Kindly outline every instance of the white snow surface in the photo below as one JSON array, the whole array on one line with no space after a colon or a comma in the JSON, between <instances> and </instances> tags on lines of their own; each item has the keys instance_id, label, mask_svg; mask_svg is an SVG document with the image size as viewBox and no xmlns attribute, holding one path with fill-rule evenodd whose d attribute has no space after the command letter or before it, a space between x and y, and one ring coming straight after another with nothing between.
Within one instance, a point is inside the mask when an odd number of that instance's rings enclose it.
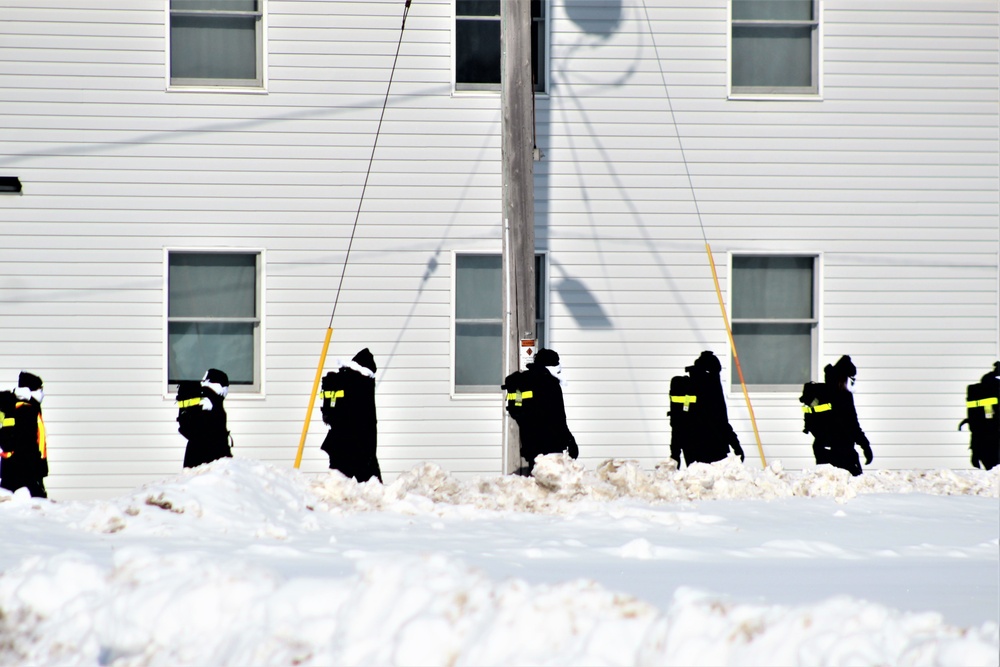
<instances>
[{"instance_id":1,"label":"white snow surface","mask_svg":"<svg viewBox=\"0 0 1000 667\"><path fill-rule=\"evenodd\" d=\"M335 472L318 477L248 459L223 459L108 501L33 500L23 491L0 494L0 665L999 665L1000 657L1000 471L872 471L858 478L826 465L807 471L785 471L776 463L760 471L735 459L678 470L669 459L650 472L629 461L609 460L591 471L563 454L540 458L533 478L506 476L460 480L432 464L418 466L385 486L375 481L359 484Z\"/></svg>"}]
</instances>

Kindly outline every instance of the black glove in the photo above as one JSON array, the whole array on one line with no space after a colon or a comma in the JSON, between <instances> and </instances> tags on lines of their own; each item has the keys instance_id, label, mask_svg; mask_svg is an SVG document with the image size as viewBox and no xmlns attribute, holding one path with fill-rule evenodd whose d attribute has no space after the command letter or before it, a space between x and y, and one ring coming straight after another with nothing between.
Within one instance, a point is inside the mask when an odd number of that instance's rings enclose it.
<instances>
[{"instance_id":1,"label":"black glove","mask_svg":"<svg viewBox=\"0 0 1000 667\"><path fill-rule=\"evenodd\" d=\"M731 445L733 450L735 454L739 456L741 460L741 462L745 461L745 456L742 448L739 443L735 443Z\"/></svg>"},{"instance_id":2,"label":"black glove","mask_svg":"<svg viewBox=\"0 0 1000 667\"><path fill-rule=\"evenodd\" d=\"M972 457L971 461L974 467L978 469L981 469L981 463L979 457L975 454L973 454Z\"/></svg>"},{"instance_id":3,"label":"black glove","mask_svg":"<svg viewBox=\"0 0 1000 667\"><path fill-rule=\"evenodd\" d=\"M865 456L865 465L871 464L873 458L873 454L869 442L866 440L860 443L859 443Z\"/></svg>"},{"instance_id":4,"label":"black glove","mask_svg":"<svg viewBox=\"0 0 1000 667\"><path fill-rule=\"evenodd\" d=\"M578 446L575 441L571 442L568 448L568 452L571 458L576 459L578 458L579 452Z\"/></svg>"}]
</instances>

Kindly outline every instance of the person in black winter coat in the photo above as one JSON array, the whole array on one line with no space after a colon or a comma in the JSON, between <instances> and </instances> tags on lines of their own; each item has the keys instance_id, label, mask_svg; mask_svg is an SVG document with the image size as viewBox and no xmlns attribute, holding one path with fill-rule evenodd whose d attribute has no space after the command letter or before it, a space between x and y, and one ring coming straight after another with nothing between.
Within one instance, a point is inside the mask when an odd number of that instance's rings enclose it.
<instances>
[{"instance_id":1,"label":"person in black winter coat","mask_svg":"<svg viewBox=\"0 0 1000 667\"><path fill-rule=\"evenodd\" d=\"M558 354L554 350L543 348L538 350L532 362L527 365L527 370L514 373L507 377L502 388L507 390L507 410L517 423L521 444L521 455L528 464L518 472L525 475L530 475L538 455L566 452L574 459L578 457L579 451L574 437L568 427L562 388L561 367Z\"/></svg>"},{"instance_id":2,"label":"person in black winter coat","mask_svg":"<svg viewBox=\"0 0 1000 667\"><path fill-rule=\"evenodd\" d=\"M0 456L0 487L13 491L26 486L32 497L47 497L44 480L48 473L46 432L42 415L41 405L44 395L42 378L27 372L20 372L18 386L13 393L5 392L0 409L4 414L3 423L3 452Z\"/></svg>"},{"instance_id":3,"label":"person in black winter coat","mask_svg":"<svg viewBox=\"0 0 1000 667\"><path fill-rule=\"evenodd\" d=\"M844 355L833 365L826 365L824 372L830 403L830 418L829 428L824 432L814 434L816 438L813 446L817 464L827 463L848 471L855 476L862 474L862 468L855 444L860 447L865 456L865 464L871 464L873 457L870 442L860 426L852 393L848 388L848 380L856 377L857 369L849 356Z\"/></svg>"},{"instance_id":4,"label":"person in black winter coat","mask_svg":"<svg viewBox=\"0 0 1000 667\"><path fill-rule=\"evenodd\" d=\"M959 431L964 424L969 424L971 463L974 467L990 470L1000 464L1000 361L997 361L990 372L983 375L979 383L967 386L967 418L960 423Z\"/></svg>"},{"instance_id":5,"label":"person in black winter coat","mask_svg":"<svg viewBox=\"0 0 1000 667\"><path fill-rule=\"evenodd\" d=\"M209 369L201 382L183 381L178 384L177 402L179 410L177 419L179 432L188 440L183 462L184 468L191 468L223 458L232 456L226 412L223 403L228 393L229 382L227 374L217 369Z\"/></svg>"},{"instance_id":6,"label":"person in black winter coat","mask_svg":"<svg viewBox=\"0 0 1000 667\"><path fill-rule=\"evenodd\" d=\"M676 377L672 382L670 417L672 427L671 456L680 466L682 453L685 463L690 466L694 462L711 463L725 459L731 450L743 460L745 456L737 436L728 419L728 413L721 381L721 361L710 351L703 351L692 366L684 368L690 379ZM675 387L683 387L689 394L679 400L674 395Z\"/></svg>"},{"instance_id":7,"label":"person in black winter coat","mask_svg":"<svg viewBox=\"0 0 1000 667\"><path fill-rule=\"evenodd\" d=\"M382 482L380 467L377 458L377 418L375 400L375 375L377 367L371 352L367 347L356 354L350 362L338 361L337 369L326 374L323 379L322 389L323 403L321 409L324 422L329 425L330 429L321 447L329 456L330 462L329 467L361 482L375 478Z\"/></svg>"}]
</instances>

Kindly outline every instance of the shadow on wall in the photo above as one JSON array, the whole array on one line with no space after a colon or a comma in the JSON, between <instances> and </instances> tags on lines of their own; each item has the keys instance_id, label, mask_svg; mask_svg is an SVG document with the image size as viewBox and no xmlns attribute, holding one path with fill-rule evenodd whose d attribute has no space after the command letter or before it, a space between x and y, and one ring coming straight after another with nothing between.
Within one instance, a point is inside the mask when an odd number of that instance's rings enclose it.
<instances>
[{"instance_id":1,"label":"shadow on wall","mask_svg":"<svg viewBox=\"0 0 1000 667\"><path fill-rule=\"evenodd\" d=\"M582 329L612 329L612 323L603 308L591 292L580 280L570 277L564 277L554 286L562 302L577 325Z\"/></svg>"},{"instance_id":2,"label":"shadow on wall","mask_svg":"<svg viewBox=\"0 0 1000 667\"><path fill-rule=\"evenodd\" d=\"M622 0L566 0L564 8L568 18L583 31L590 35L604 38L608 38L617 31L622 19Z\"/></svg>"}]
</instances>

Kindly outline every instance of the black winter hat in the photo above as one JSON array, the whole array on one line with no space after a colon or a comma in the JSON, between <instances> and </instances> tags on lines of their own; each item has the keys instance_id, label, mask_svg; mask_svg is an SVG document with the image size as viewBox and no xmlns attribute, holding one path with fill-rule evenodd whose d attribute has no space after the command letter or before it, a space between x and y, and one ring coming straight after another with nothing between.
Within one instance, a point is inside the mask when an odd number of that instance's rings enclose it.
<instances>
[{"instance_id":1,"label":"black winter hat","mask_svg":"<svg viewBox=\"0 0 1000 667\"><path fill-rule=\"evenodd\" d=\"M824 370L824 374L828 382L834 382L840 380L844 380L855 377L857 373L857 369L849 355L843 355L835 364L826 366Z\"/></svg>"},{"instance_id":2,"label":"black winter hat","mask_svg":"<svg viewBox=\"0 0 1000 667\"><path fill-rule=\"evenodd\" d=\"M373 356L368 348L364 348L353 357L352 361L368 369L374 373L378 370Z\"/></svg>"},{"instance_id":3,"label":"black winter hat","mask_svg":"<svg viewBox=\"0 0 1000 667\"><path fill-rule=\"evenodd\" d=\"M857 373L857 369L849 355L844 355L834 364L834 368L845 377L855 377Z\"/></svg>"},{"instance_id":4,"label":"black winter hat","mask_svg":"<svg viewBox=\"0 0 1000 667\"><path fill-rule=\"evenodd\" d=\"M545 348L540 348L534 357L534 361L529 365L534 365L550 367L560 366L560 362L559 355L553 350Z\"/></svg>"},{"instance_id":5,"label":"black winter hat","mask_svg":"<svg viewBox=\"0 0 1000 667\"><path fill-rule=\"evenodd\" d=\"M223 387L229 387L229 379L227 374L220 370L212 368L208 370L203 381L211 383L218 384Z\"/></svg>"},{"instance_id":6,"label":"black winter hat","mask_svg":"<svg viewBox=\"0 0 1000 667\"><path fill-rule=\"evenodd\" d=\"M18 387L22 387L34 391L41 389L43 385L41 378L31 373L24 371L22 371L19 376L18 383Z\"/></svg>"},{"instance_id":7,"label":"black winter hat","mask_svg":"<svg viewBox=\"0 0 1000 667\"><path fill-rule=\"evenodd\" d=\"M716 357L712 351L707 350L702 352L700 356L695 360L694 365L687 370L693 369L700 372L717 373L721 373L722 368L720 360Z\"/></svg>"}]
</instances>

